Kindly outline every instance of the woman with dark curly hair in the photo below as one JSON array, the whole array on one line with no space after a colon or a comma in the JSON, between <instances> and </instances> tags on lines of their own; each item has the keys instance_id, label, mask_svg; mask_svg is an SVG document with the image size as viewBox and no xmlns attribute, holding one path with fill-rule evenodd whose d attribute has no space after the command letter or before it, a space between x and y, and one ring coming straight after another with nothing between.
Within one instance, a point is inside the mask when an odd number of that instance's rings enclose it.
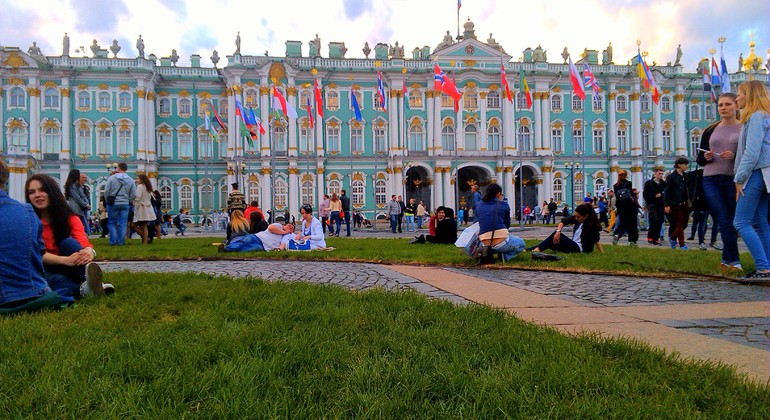
<instances>
[{"instance_id":1,"label":"woman with dark curly hair","mask_svg":"<svg viewBox=\"0 0 770 420\"><path fill-rule=\"evenodd\" d=\"M599 252L603 254L603 248L599 242L601 226L591 203L584 203L577 206L572 215L564 218L558 225L556 230L547 238L539 244L529 250L537 252L543 251L549 249L567 253L589 253L593 252L594 247L598 248ZM565 225L574 225L572 236L561 234L562 230Z\"/></svg>"},{"instance_id":2,"label":"woman with dark curly hair","mask_svg":"<svg viewBox=\"0 0 770 420\"><path fill-rule=\"evenodd\" d=\"M102 284L102 272L99 266L92 262L96 252L86 236L81 219L72 211L60 189L56 180L47 175L37 174L29 177L25 185L26 201L32 205L43 226L42 237L46 251L43 257L46 279L52 289L56 290L67 289L75 298L91 294L100 295L114 291L114 287L109 284Z\"/></svg>"}]
</instances>

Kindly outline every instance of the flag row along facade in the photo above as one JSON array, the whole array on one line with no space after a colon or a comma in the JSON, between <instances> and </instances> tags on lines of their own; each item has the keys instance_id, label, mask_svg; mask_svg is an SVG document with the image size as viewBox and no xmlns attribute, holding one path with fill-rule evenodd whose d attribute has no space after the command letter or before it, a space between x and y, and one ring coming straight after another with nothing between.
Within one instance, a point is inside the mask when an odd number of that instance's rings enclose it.
<instances>
[{"instance_id":1,"label":"flag row along facade","mask_svg":"<svg viewBox=\"0 0 770 420\"><path fill-rule=\"evenodd\" d=\"M385 216L391 194L422 200L431 208L467 206L472 184L500 183L513 208L553 199L574 206L586 194L598 194L615 182L618 169L627 169L634 185L640 187L656 166L670 169L676 156L694 156L703 129L719 117L698 73L684 73L681 65L651 67L661 94L656 104L637 76L636 65L599 64L590 53L584 58L602 90L597 101L589 91L584 101L572 93L568 65L535 60L512 61L499 45L481 42L468 30L459 41L442 43L437 51L415 50L410 60L395 51L374 59L305 57L287 52L287 58L233 54L224 68L201 68L199 56L191 57L191 67L178 67L166 59L83 57L29 55L14 47L0 47L0 121L4 122L0 152L11 167L10 194L23 200L23 183L30 172L49 174L63 182L74 167L87 175L95 204L110 172L121 161L128 162L130 174L146 173L161 194L163 211L189 210L194 218L225 207L230 184L237 181L248 198L277 215L296 214L304 202L316 208L323 195L346 189L352 206L369 219ZM260 118L268 132L251 141L242 137L236 112L236 99ZM453 99L433 87L435 63L453 80L462 95L457 113ZM311 126L306 105L313 102L313 81L321 86L325 114ZM298 119L272 111L272 88L276 88L298 112ZM216 126L220 140L216 142L205 127L206 108L212 106L225 122L226 131ZM388 94L384 108L377 91L379 69ZM534 99L530 107L520 87L523 74ZM502 64L514 99L508 102L501 78ZM356 96L363 117L359 121L351 108L351 94ZM742 71L731 75L734 86L750 76ZM766 73L751 76L767 79Z\"/></svg>"}]
</instances>

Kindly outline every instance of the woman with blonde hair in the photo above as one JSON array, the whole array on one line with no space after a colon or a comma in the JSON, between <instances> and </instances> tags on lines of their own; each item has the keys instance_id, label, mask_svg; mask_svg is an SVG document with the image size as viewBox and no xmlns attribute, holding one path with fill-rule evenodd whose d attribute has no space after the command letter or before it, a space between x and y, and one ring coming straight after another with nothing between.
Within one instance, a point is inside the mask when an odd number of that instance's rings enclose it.
<instances>
[{"instance_id":1,"label":"woman with blonde hair","mask_svg":"<svg viewBox=\"0 0 770 420\"><path fill-rule=\"evenodd\" d=\"M329 204L330 218L330 236L339 236L339 232L341 227L342 220L341 216L342 208L341 200L339 198L336 193L333 193L330 200Z\"/></svg>"},{"instance_id":2,"label":"woman with blonde hair","mask_svg":"<svg viewBox=\"0 0 770 420\"><path fill-rule=\"evenodd\" d=\"M156 215L151 203L153 188L149 178L144 174L137 175L138 185L136 191L136 197L134 200L134 207L133 230L141 236L142 244L146 244L149 242L148 235L148 223L156 220Z\"/></svg>"},{"instance_id":3,"label":"woman with blonde hair","mask_svg":"<svg viewBox=\"0 0 770 420\"><path fill-rule=\"evenodd\" d=\"M766 87L757 79L740 84L737 93L737 103L742 112L740 120L742 124L735 160L735 182L737 202L733 224L745 243L754 260L757 272L747 277L749 283L770 283L770 224L768 220L768 209L770 201L768 194L770 190L770 98Z\"/></svg>"}]
</instances>

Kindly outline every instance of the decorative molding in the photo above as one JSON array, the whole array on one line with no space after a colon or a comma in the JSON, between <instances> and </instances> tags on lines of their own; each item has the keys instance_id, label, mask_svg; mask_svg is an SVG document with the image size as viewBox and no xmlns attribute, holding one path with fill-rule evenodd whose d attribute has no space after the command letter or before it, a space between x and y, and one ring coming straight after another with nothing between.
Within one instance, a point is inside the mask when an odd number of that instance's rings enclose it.
<instances>
[{"instance_id":1,"label":"decorative molding","mask_svg":"<svg viewBox=\"0 0 770 420\"><path fill-rule=\"evenodd\" d=\"M615 100L617 95L617 93L615 92L611 92L607 94L609 95L608 96L609 100Z\"/></svg>"},{"instance_id":2,"label":"decorative molding","mask_svg":"<svg viewBox=\"0 0 770 420\"><path fill-rule=\"evenodd\" d=\"M296 167L289 167L287 171L289 175L295 175L299 174L299 169Z\"/></svg>"},{"instance_id":3,"label":"decorative molding","mask_svg":"<svg viewBox=\"0 0 770 420\"><path fill-rule=\"evenodd\" d=\"M178 94L178 96L183 98L187 98L191 96L190 92L186 90L181 90Z\"/></svg>"},{"instance_id":4,"label":"decorative molding","mask_svg":"<svg viewBox=\"0 0 770 420\"><path fill-rule=\"evenodd\" d=\"M53 88L57 87L57 84L55 82L51 81L46 81L43 85L43 87L49 88Z\"/></svg>"},{"instance_id":5,"label":"decorative molding","mask_svg":"<svg viewBox=\"0 0 770 420\"><path fill-rule=\"evenodd\" d=\"M34 97L39 97L41 92L40 93L40 89L35 87L28 87L27 89L29 96Z\"/></svg>"},{"instance_id":6,"label":"decorative molding","mask_svg":"<svg viewBox=\"0 0 770 420\"><path fill-rule=\"evenodd\" d=\"M286 91L288 96L296 96L297 94L297 88L293 86L289 86L291 87L287 87Z\"/></svg>"},{"instance_id":7,"label":"decorative molding","mask_svg":"<svg viewBox=\"0 0 770 420\"><path fill-rule=\"evenodd\" d=\"M101 90L108 90L109 88L109 87L106 83L102 83L98 85L98 88Z\"/></svg>"},{"instance_id":8,"label":"decorative molding","mask_svg":"<svg viewBox=\"0 0 770 420\"><path fill-rule=\"evenodd\" d=\"M60 92L61 96L66 98L70 97L70 89L68 88L60 88Z\"/></svg>"}]
</instances>

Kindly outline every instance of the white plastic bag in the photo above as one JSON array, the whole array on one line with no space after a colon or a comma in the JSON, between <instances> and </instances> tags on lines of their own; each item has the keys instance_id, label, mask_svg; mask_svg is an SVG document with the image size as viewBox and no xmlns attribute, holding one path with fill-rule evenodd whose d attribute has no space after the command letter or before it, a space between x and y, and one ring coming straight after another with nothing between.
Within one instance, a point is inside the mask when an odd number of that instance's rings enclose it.
<instances>
[{"instance_id":1,"label":"white plastic bag","mask_svg":"<svg viewBox=\"0 0 770 420\"><path fill-rule=\"evenodd\" d=\"M455 243L456 246L460 248L466 248L466 250L472 245L470 244L475 244L478 240L480 227L478 222L471 225L462 231Z\"/></svg>"}]
</instances>

